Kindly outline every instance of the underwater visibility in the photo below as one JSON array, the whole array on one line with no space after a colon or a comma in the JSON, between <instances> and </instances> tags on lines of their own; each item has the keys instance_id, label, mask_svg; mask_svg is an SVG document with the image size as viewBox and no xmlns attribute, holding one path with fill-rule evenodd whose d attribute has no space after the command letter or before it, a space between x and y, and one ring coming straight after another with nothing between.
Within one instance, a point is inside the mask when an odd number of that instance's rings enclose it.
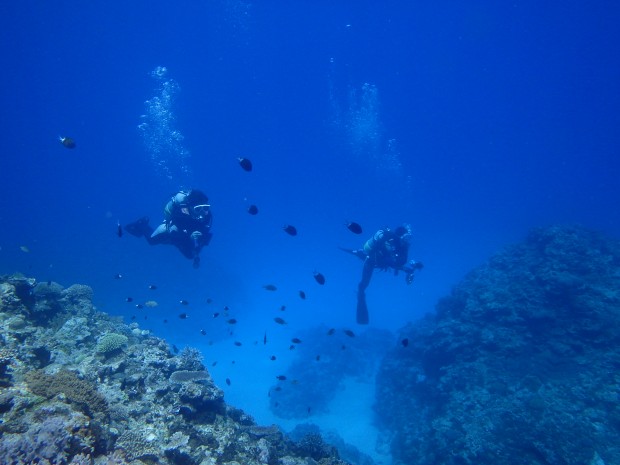
<instances>
[{"instance_id":1,"label":"underwater visibility","mask_svg":"<svg viewBox=\"0 0 620 465\"><path fill-rule=\"evenodd\" d=\"M27 2L3 6L0 48L12 71L2 76L3 140L0 252L0 465L611 465L620 463L620 250L618 94L620 6L568 4L553 8L530 0L503 5L388 2L266 4L247 0L217 0L180 5L155 1L105 5L31 5Z\"/></svg>"}]
</instances>

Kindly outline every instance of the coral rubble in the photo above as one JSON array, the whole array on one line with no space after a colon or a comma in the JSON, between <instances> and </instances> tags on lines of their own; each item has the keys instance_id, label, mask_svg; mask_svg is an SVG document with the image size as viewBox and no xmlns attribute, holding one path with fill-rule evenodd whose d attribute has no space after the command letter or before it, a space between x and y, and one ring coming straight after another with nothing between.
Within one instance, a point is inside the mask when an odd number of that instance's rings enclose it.
<instances>
[{"instance_id":1,"label":"coral rubble","mask_svg":"<svg viewBox=\"0 0 620 465\"><path fill-rule=\"evenodd\" d=\"M54 282L37 283L34 279L13 275L0 278L0 463L8 465L122 465L126 464L215 465L258 464L281 465L344 465L333 448L308 448L319 441L313 436L295 443L277 428L257 426L252 418L224 402L223 391L214 384L196 349L185 349L178 356L171 353L166 342L140 329L137 324L126 325L119 320L97 311L92 304L92 289L78 284L66 289Z\"/></svg>"},{"instance_id":2,"label":"coral rubble","mask_svg":"<svg viewBox=\"0 0 620 465\"><path fill-rule=\"evenodd\" d=\"M385 357L377 380L377 413L383 429L392 435L392 450L397 464L502 464L563 465L620 463L620 315L620 242L577 227L550 227L532 231L523 243L510 247L470 274L445 298L437 304L437 313L403 329L401 338L409 344L400 344Z\"/></svg>"}]
</instances>

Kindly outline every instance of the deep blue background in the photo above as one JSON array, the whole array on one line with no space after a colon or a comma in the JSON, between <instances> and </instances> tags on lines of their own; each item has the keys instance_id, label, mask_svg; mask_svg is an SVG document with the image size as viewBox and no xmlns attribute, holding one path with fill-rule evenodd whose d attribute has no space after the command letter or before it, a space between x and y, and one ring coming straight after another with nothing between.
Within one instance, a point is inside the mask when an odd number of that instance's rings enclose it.
<instances>
[{"instance_id":1,"label":"deep blue background","mask_svg":"<svg viewBox=\"0 0 620 465\"><path fill-rule=\"evenodd\" d=\"M620 57L620 6L615 2L561 2L549 7L537 1L487 2L349 1L248 2L219 0L208 2L90 2L3 2L0 8L1 94L0 273L19 272L68 285L78 282L93 286L97 307L114 314L136 315L143 325L181 345L205 342L197 328L206 328L212 341L227 340L227 327L210 316L227 304L239 322L236 337L261 339L263 331L289 331L321 323L354 327L355 288L362 264L337 250L337 246L359 247L375 229L408 221L415 231L411 255L427 264L412 287L405 286L402 276L376 275L368 292L373 327L395 329L427 312L467 272L503 246L522 239L530 228L555 223L578 223L619 237ZM147 100L158 94L157 83L149 74L159 65L180 85L172 109L175 128L183 134L194 184L209 194L214 209L214 237L197 272L175 249L153 248L130 236L116 237L116 226L146 214L158 223L165 202L187 178L166 179L156 171L137 128ZM376 91L363 122L378 132L371 141L355 139L350 130L366 82ZM159 301L147 320L124 300L128 296ZM271 319L286 304L289 327L273 329ZM355 219L366 228L363 237L354 236L342 224ZM238 155L252 159L256 169L245 174L235 162ZM70 151L57 142L58 134L74 137L79 147ZM392 139L397 160L385 169L387 145ZM295 224L301 233L294 239L280 231L285 223ZM325 274L328 283L320 288L311 277L315 269ZM254 218L244 211L249 203L257 203L261 212ZM269 294L260 286L275 283L279 291ZM189 321L175 318L181 310L190 313ZM300 288L309 295L305 303L296 296ZM191 301L189 307L180 307L179 298Z\"/></svg>"}]
</instances>

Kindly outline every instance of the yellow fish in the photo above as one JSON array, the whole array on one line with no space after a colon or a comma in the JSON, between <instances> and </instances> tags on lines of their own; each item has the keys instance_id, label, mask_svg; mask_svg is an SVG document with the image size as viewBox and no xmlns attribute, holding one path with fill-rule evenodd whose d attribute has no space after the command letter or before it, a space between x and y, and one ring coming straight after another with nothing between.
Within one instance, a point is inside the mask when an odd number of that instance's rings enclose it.
<instances>
[{"instance_id":1,"label":"yellow fish","mask_svg":"<svg viewBox=\"0 0 620 465\"><path fill-rule=\"evenodd\" d=\"M30 251L28 247L24 245L20 246L20 248L21 252L29 253Z\"/></svg>"}]
</instances>

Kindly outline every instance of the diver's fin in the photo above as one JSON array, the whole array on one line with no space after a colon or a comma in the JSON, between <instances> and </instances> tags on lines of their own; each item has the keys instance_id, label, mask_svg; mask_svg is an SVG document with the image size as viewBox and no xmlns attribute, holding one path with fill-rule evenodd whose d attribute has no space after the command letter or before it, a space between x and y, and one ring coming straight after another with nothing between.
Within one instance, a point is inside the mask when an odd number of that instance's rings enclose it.
<instances>
[{"instance_id":1,"label":"diver's fin","mask_svg":"<svg viewBox=\"0 0 620 465\"><path fill-rule=\"evenodd\" d=\"M337 247L343 251L351 254L363 260L365 260L367 256L367 254L361 249L350 249L341 247Z\"/></svg>"},{"instance_id":2,"label":"diver's fin","mask_svg":"<svg viewBox=\"0 0 620 465\"><path fill-rule=\"evenodd\" d=\"M356 319L357 323L363 325L367 325L369 322L369 317L365 294L364 292L358 292L357 302Z\"/></svg>"},{"instance_id":3,"label":"diver's fin","mask_svg":"<svg viewBox=\"0 0 620 465\"><path fill-rule=\"evenodd\" d=\"M130 234L137 237L147 236L150 235L151 229L149 225L149 217L143 217L133 222L125 225L124 229Z\"/></svg>"}]
</instances>

